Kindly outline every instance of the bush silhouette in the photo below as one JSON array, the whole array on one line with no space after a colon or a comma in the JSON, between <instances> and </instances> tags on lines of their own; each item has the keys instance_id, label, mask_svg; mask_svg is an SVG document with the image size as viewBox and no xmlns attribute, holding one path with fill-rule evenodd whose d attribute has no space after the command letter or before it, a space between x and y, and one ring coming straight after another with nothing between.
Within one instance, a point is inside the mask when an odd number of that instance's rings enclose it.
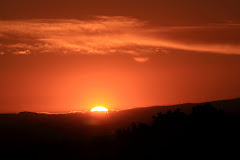
<instances>
[{"instance_id":1,"label":"bush silhouette","mask_svg":"<svg viewBox=\"0 0 240 160\"><path fill-rule=\"evenodd\" d=\"M188 115L183 112L179 109L173 111L169 111L165 114L159 113L153 116L152 115L153 121L151 125L143 124L135 124L128 128L127 131L118 131L118 136L122 141L126 140L126 143L131 144L133 148L137 149L142 148L150 152L154 151L156 149L154 144L158 144L158 149L165 150L177 151L190 150L212 150L212 149L220 151L223 150L228 150L227 146L231 146L229 139L233 139L234 141L239 142L239 136L240 131L239 124L240 120L238 116L234 116L224 112L216 110L210 103L206 103L201 105L198 105L192 108L192 113Z\"/></svg>"},{"instance_id":2,"label":"bush silhouette","mask_svg":"<svg viewBox=\"0 0 240 160\"><path fill-rule=\"evenodd\" d=\"M219 152L233 151L239 149L233 144L239 144L239 139L240 131L239 129L240 119L238 115L234 115L217 110L209 103L194 106L191 113L187 114L178 109L164 113L160 112L152 117L152 124L133 122L127 128L118 130L111 135L98 136L90 139L85 139L85 134L90 133L91 129L95 134L105 129L97 126L83 127L82 120L90 118L83 114L75 115L43 115L25 112L18 115L8 115L0 121L2 142L1 142L0 151L8 156L7 159L12 159L9 156L16 158L23 157L27 159L85 159L89 160L96 159L152 159L164 159L164 157L170 158L174 155L181 156L176 153L191 153L196 152L196 155L204 155L208 151L212 153L215 151ZM114 122L112 128L118 128ZM105 128L110 127L106 125Z\"/></svg>"}]
</instances>

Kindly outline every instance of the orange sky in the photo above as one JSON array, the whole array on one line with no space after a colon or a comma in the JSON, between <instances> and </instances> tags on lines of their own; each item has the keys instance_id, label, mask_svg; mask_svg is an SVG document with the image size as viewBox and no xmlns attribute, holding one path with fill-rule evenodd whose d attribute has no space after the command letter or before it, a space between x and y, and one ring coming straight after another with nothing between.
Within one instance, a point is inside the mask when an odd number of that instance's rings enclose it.
<instances>
[{"instance_id":1,"label":"orange sky","mask_svg":"<svg viewBox=\"0 0 240 160\"><path fill-rule=\"evenodd\" d=\"M176 0L160 1L155 0L141 1L130 1L118 0L114 1L82 0L76 1L50 0L46 1L14 0L10 1L2 0L0 4L0 76L0 112L18 112L23 111L46 112L63 112L81 110L88 110L97 105L102 105L119 110L123 109L146 106L208 101L222 99L235 98L240 96L239 74L240 64L240 5L238 0L219 1L213 0L209 2L204 0L198 1L182 0L181 2Z\"/></svg>"}]
</instances>

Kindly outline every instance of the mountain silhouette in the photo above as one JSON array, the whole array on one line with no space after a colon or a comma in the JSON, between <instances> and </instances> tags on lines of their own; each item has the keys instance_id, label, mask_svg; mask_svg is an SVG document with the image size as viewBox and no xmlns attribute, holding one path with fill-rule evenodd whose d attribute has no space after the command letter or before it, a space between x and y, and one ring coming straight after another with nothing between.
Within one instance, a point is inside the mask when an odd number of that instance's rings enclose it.
<instances>
[{"instance_id":1,"label":"mountain silhouette","mask_svg":"<svg viewBox=\"0 0 240 160\"><path fill-rule=\"evenodd\" d=\"M186 151L199 154L199 150L203 156L208 152L218 151L219 152L234 151L239 148L232 147L240 142L239 136L240 132L239 98L234 99L195 104L184 104L169 106L157 106L109 112L110 113L101 116L88 113L50 114L44 114L29 112L23 112L16 114L0 114L0 139L1 141L0 150L2 157L6 156L6 159L24 158L29 159L74 159L78 158L85 159L144 159L170 157L172 153L182 153ZM13 152L17 154L10 154Z\"/></svg>"}]
</instances>

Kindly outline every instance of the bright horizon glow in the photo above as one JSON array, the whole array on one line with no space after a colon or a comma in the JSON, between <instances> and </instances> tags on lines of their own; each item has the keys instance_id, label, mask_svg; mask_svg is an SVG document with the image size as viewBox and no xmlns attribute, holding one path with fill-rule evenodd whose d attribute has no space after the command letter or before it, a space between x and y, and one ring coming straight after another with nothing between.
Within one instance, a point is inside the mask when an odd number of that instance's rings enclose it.
<instances>
[{"instance_id":1,"label":"bright horizon glow","mask_svg":"<svg viewBox=\"0 0 240 160\"><path fill-rule=\"evenodd\" d=\"M101 106L98 106L94 107L92 110L91 108L91 112L108 112L108 109L105 107Z\"/></svg>"},{"instance_id":2,"label":"bright horizon glow","mask_svg":"<svg viewBox=\"0 0 240 160\"><path fill-rule=\"evenodd\" d=\"M61 0L57 1L25 0L0 0L0 114L17 113L25 111L38 113L43 112L61 114L82 112L94 117L101 117L113 113L113 108L119 111L152 106L166 106L189 103L199 103L222 100L232 99L240 97L240 77L239 73L240 63L240 0L221 0L217 5L214 1L199 1L192 3L188 0L162 0L138 1L116 0L91 0L87 1L81 0ZM109 111L90 111L95 107L106 107Z\"/></svg>"}]
</instances>

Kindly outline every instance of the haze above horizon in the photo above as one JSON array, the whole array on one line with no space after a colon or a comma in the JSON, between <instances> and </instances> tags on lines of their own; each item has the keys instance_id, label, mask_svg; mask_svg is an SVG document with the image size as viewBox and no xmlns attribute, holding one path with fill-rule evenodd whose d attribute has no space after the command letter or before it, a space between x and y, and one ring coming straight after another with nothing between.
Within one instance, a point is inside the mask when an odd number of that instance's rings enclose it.
<instances>
[{"instance_id":1,"label":"haze above horizon","mask_svg":"<svg viewBox=\"0 0 240 160\"><path fill-rule=\"evenodd\" d=\"M95 106L105 106L119 110L137 107L203 102L240 97L240 76L239 72L240 66L240 2L236 0L209 1L205 0L197 0L193 2L186 0L160 0L137 1L118 0L114 1L106 0L76 0L38 0L34 1L30 0L15 1L1 0L0 5L0 113L28 111L33 112L65 112L79 110L89 110Z\"/></svg>"}]
</instances>

